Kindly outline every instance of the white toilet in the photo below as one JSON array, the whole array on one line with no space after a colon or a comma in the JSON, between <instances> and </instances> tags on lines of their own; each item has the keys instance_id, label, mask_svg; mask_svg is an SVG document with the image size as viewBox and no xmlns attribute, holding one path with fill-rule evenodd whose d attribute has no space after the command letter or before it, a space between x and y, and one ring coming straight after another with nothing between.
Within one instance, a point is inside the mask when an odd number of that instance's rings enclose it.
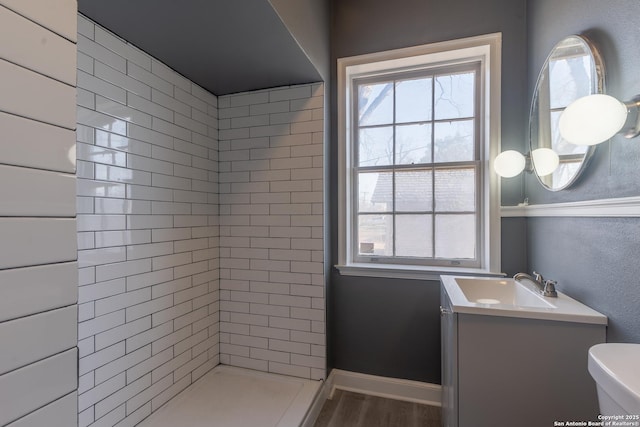
<instances>
[{"instance_id":1,"label":"white toilet","mask_svg":"<svg viewBox=\"0 0 640 427\"><path fill-rule=\"evenodd\" d=\"M596 382L600 413L604 415L623 415L627 414L640 415L640 344L614 343L595 344L589 351L588 362L588 371Z\"/></svg>"}]
</instances>

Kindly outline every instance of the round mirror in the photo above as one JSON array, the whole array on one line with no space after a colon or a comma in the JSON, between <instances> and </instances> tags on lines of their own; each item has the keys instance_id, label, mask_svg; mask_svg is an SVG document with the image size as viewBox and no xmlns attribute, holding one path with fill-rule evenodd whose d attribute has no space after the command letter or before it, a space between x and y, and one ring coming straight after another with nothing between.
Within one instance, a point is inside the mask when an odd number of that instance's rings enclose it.
<instances>
[{"instance_id":1,"label":"round mirror","mask_svg":"<svg viewBox=\"0 0 640 427\"><path fill-rule=\"evenodd\" d=\"M584 169L595 147L574 145L564 140L559 133L558 124L559 118L563 110L574 101L590 94L603 93L604 85L604 71L602 59L592 43L582 36L573 35L565 38L554 47L545 62L538 77L532 101L529 125L529 141L533 166L539 181L546 188L552 191L557 191L569 187L578 177Z\"/></svg>"}]
</instances>

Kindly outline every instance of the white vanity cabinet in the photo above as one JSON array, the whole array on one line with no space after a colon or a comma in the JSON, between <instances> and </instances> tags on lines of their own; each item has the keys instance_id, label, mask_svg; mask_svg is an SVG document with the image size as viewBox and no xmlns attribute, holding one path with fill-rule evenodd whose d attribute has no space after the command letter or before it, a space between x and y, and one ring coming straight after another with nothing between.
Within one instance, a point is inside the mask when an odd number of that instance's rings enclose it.
<instances>
[{"instance_id":1,"label":"white vanity cabinet","mask_svg":"<svg viewBox=\"0 0 640 427\"><path fill-rule=\"evenodd\" d=\"M587 370L588 349L594 344L606 342L606 316L591 323L584 318L580 321L553 320L527 317L526 313L516 313L517 317L485 304L467 307L452 300L443 281L441 288L442 389L443 427L500 427L504 426L537 427L554 426L554 422L597 420L598 406L595 385Z\"/></svg>"},{"instance_id":2,"label":"white vanity cabinet","mask_svg":"<svg viewBox=\"0 0 640 427\"><path fill-rule=\"evenodd\" d=\"M451 302L441 285L441 303L440 307L441 315L441 371L442 393L442 411L443 427L451 427L458 426L458 401L457 384L458 380L457 375L458 346L457 339L457 314L453 313Z\"/></svg>"}]
</instances>

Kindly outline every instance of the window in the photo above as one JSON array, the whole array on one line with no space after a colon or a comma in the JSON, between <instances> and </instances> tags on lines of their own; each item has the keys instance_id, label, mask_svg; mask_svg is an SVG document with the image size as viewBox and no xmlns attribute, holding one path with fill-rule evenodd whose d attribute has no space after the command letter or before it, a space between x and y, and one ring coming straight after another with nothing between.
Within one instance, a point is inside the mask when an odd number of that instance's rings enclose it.
<instances>
[{"instance_id":1,"label":"window","mask_svg":"<svg viewBox=\"0 0 640 427\"><path fill-rule=\"evenodd\" d=\"M488 162L499 150L499 34L339 60L340 202L340 270L342 274L382 275L403 273L424 278L424 272L499 272L499 199L497 179L489 173Z\"/></svg>"}]
</instances>

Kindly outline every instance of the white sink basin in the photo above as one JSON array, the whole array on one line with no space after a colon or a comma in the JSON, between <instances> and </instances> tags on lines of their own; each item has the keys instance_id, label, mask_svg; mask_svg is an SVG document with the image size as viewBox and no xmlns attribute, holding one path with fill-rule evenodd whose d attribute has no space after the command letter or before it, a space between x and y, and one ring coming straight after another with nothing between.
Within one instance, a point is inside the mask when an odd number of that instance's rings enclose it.
<instances>
[{"instance_id":1,"label":"white sink basin","mask_svg":"<svg viewBox=\"0 0 640 427\"><path fill-rule=\"evenodd\" d=\"M546 308L555 307L552 303L519 282L509 279L475 279L457 278L456 282L467 300L472 303L494 305L507 305L515 307L531 307Z\"/></svg>"},{"instance_id":2,"label":"white sink basin","mask_svg":"<svg viewBox=\"0 0 640 427\"><path fill-rule=\"evenodd\" d=\"M607 325L607 317L561 292L555 297L544 297L533 283L526 280L518 282L511 278L453 276L441 275L441 281L451 301L453 312L499 316L576 322Z\"/></svg>"}]
</instances>

